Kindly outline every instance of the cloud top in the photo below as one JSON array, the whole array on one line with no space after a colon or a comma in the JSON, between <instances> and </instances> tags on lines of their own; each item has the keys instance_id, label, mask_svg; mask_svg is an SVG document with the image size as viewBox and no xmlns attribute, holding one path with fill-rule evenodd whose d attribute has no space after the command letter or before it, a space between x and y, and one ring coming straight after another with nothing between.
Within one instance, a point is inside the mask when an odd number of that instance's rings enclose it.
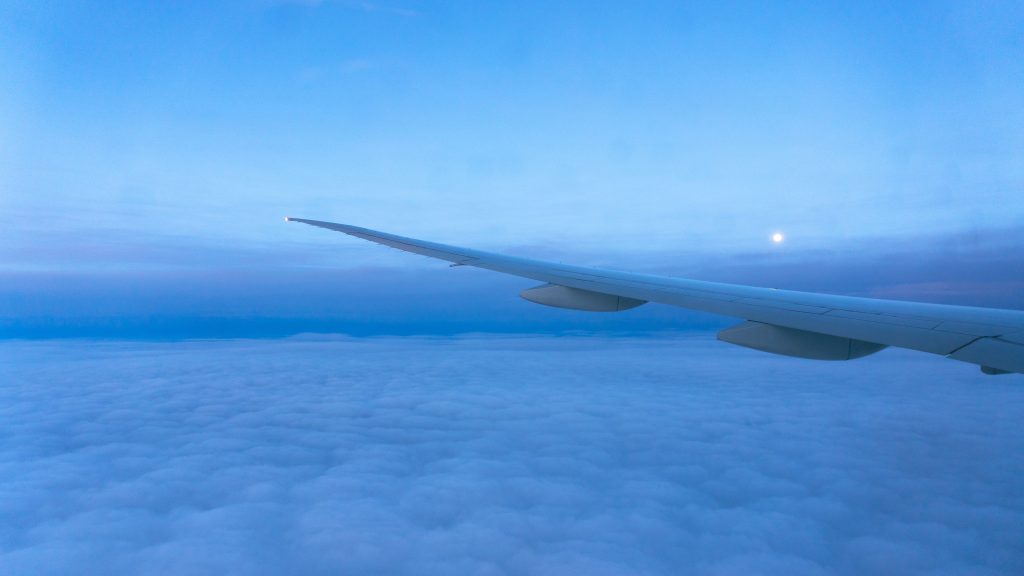
<instances>
[{"instance_id":1,"label":"cloud top","mask_svg":"<svg viewBox=\"0 0 1024 576\"><path fill-rule=\"evenodd\" d=\"M990 378L934 357L891 351L853 363L813 363L774 357L698 339L494 338L339 339L167 343L30 342L5 344L0 383L0 571L5 573L354 574L1009 574L1024 570L1022 466L1024 399L1014 378Z\"/></svg>"}]
</instances>

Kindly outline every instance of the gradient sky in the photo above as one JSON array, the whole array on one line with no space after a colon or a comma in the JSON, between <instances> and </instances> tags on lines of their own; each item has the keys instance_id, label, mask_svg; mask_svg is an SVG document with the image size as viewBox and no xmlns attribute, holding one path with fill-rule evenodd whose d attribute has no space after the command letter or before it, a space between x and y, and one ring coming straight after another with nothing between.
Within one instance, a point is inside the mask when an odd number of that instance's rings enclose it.
<instances>
[{"instance_id":1,"label":"gradient sky","mask_svg":"<svg viewBox=\"0 0 1024 576\"><path fill-rule=\"evenodd\" d=\"M655 304L613 315L538 307L515 296L536 282L412 256L317 228L282 222L283 215L338 221L459 245L568 262L783 288L1024 309L1024 4L992 2L446 2L383 1L55 2L0 0L0 531L0 573L363 574L1003 575L1024 573L1023 429L1020 378L983 376L975 366L895 348L848 364L813 362L724 345L705 332L737 321Z\"/></svg>"},{"instance_id":2,"label":"gradient sky","mask_svg":"<svg viewBox=\"0 0 1024 576\"><path fill-rule=\"evenodd\" d=\"M321 276L338 270L333 287L374 269L384 276L421 270L446 300L452 278L426 274L435 264L280 220L286 215L341 221L467 246L564 260L790 287L1020 307L1020 241L1024 213L1024 8L1013 2L706 3L252 1L216 3L5 2L0 12L0 261L0 329L5 335L58 333L86 315L145 325L157 315L314 318L335 313ZM487 315L493 290L528 287L496 280L462 299L481 318L505 322L509 316ZM934 273L901 279L906 262L921 262ZM305 301L308 309L298 316L278 309L279 301ZM842 278L845 263L868 274L857 286ZM772 247L767 238L776 229L788 235L784 246ZM770 271L782 263L796 273L785 277ZM444 316L444 306L430 304L426 315ZM225 295L245 312L226 311Z\"/></svg>"}]
</instances>

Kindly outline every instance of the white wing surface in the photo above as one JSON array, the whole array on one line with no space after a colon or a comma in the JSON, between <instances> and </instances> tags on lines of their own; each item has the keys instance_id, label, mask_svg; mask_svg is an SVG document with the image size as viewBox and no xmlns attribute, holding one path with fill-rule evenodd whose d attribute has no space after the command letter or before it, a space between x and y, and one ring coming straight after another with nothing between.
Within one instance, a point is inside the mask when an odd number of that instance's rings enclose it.
<instances>
[{"instance_id":1,"label":"white wing surface","mask_svg":"<svg viewBox=\"0 0 1024 576\"><path fill-rule=\"evenodd\" d=\"M503 255L415 239L344 224L295 218L287 220L330 229L391 247L461 265L472 266L524 277L547 283L521 293L524 298L542 304L593 311L623 310L651 301L744 319L743 323L718 333L721 340L770 352L807 358L845 360L867 355L890 345L928 352L979 365L984 373L1024 372L1024 311L947 305L809 293L582 267Z\"/></svg>"}]
</instances>

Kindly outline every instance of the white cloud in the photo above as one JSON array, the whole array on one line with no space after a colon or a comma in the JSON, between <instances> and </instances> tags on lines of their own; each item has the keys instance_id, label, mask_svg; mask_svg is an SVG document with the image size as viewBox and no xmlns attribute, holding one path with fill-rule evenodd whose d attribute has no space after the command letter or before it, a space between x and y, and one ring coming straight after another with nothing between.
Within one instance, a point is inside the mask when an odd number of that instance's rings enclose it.
<instances>
[{"instance_id":1,"label":"white cloud","mask_svg":"<svg viewBox=\"0 0 1024 576\"><path fill-rule=\"evenodd\" d=\"M650 339L562 338L342 339L164 343L70 342L6 343L0 367L0 573L14 574L115 573L237 574L1008 574L1024 570L1024 500L1021 491L1024 401L1017 377L983 377L966 365L892 350L854 363L815 363L772 357L696 338Z\"/></svg>"}]
</instances>

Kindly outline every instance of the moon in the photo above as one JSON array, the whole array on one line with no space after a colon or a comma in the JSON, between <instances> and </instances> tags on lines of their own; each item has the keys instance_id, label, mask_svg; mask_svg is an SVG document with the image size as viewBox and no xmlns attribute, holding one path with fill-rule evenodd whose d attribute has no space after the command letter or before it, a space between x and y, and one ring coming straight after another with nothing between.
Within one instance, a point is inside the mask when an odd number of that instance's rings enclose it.
<instances>
[{"instance_id":1,"label":"moon","mask_svg":"<svg viewBox=\"0 0 1024 576\"><path fill-rule=\"evenodd\" d=\"M780 232L776 232L771 235L771 241L776 244L780 244L785 240L784 235Z\"/></svg>"}]
</instances>

